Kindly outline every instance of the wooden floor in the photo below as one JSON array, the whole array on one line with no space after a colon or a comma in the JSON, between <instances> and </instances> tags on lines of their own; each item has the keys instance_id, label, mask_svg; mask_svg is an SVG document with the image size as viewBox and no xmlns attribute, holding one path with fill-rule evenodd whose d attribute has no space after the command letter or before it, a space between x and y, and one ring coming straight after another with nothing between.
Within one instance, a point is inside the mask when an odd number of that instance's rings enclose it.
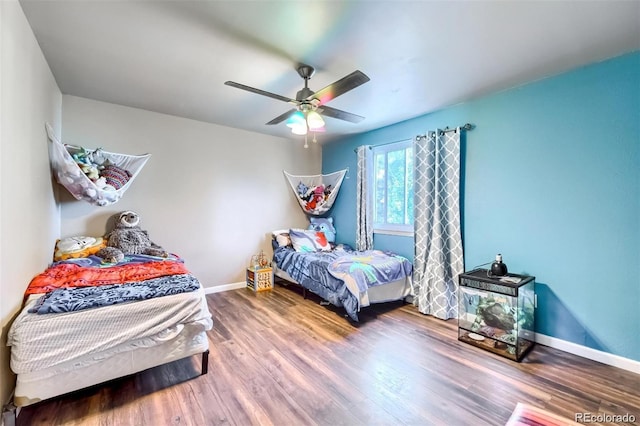
<instances>
[{"instance_id":1,"label":"wooden floor","mask_svg":"<svg viewBox=\"0 0 640 426\"><path fill-rule=\"evenodd\" d=\"M339 309L320 305L318 298L303 299L298 290L277 286L273 292L255 295L244 289L208 295L209 308L214 318L214 327L210 334L209 374L199 377L200 357L193 357L69 395L24 408L18 417L18 425L472 425L504 425L518 402L525 402L572 419L575 413L599 413L632 414L640 423L640 375L604 365L539 345L520 364L457 341L456 321L441 321L418 313L413 306L394 303L364 308L359 326L350 323Z\"/></svg>"}]
</instances>

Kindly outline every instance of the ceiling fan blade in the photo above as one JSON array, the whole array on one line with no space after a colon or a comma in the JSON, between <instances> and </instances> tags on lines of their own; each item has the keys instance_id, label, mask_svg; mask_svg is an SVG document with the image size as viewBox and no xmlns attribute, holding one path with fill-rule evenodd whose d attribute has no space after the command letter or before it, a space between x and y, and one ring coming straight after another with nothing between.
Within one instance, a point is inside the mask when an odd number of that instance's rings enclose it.
<instances>
[{"instance_id":1,"label":"ceiling fan blade","mask_svg":"<svg viewBox=\"0 0 640 426\"><path fill-rule=\"evenodd\" d=\"M248 91L275 99L290 103L297 105L299 101L276 94L259 89L255 88L231 81L227 81L223 84L233 87Z\"/></svg>"},{"instance_id":2,"label":"ceiling fan blade","mask_svg":"<svg viewBox=\"0 0 640 426\"><path fill-rule=\"evenodd\" d=\"M267 125L271 125L278 124L287 119L294 113L298 110L296 109L292 109L288 111L273 119L267 123L265 124Z\"/></svg>"},{"instance_id":3,"label":"ceiling fan blade","mask_svg":"<svg viewBox=\"0 0 640 426\"><path fill-rule=\"evenodd\" d=\"M364 117L351 113L341 110L323 105L317 108L317 112L325 116L338 119L355 123L362 121L366 117Z\"/></svg>"},{"instance_id":4,"label":"ceiling fan blade","mask_svg":"<svg viewBox=\"0 0 640 426\"><path fill-rule=\"evenodd\" d=\"M317 99L320 101L320 106L339 96L371 80L367 75L360 71L357 70L329 85L309 96L306 100Z\"/></svg>"}]
</instances>

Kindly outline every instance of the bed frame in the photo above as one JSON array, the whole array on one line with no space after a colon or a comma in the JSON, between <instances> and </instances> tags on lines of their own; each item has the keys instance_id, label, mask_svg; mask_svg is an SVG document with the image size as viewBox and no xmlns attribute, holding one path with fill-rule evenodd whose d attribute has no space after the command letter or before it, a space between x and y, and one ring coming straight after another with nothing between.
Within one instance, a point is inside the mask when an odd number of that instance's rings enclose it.
<instances>
[{"instance_id":1,"label":"bed frame","mask_svg":"<svg viewBox=\"0 0 640 426\"><path fill-rule=\"evenodd\" d=\"M84 380L72 382L70 386L57 376L49 379L45 382L34 382L28 386L43 386L48 390L54 383L61 392L43 399L30 399L26 397L18 397L14 395L13 401L3 407L3 418L4 426L15 426L20 408L40 402L50 398L61 396L76 391L117 379L133 375L142 371L192 356L200 352L187 355L180 353L167 358L166 362L157 362L158 356L150 356L150 350L158 351L163 345L159 347L144 348L128 354L133 359L140 360L132 362L133 372L131 368L113 370L113 366L121 363L123 357L119 354L100 363L90 365L91 370L100 370L106 373L99 382L95 382L95 375L88 375L86 369L73 370L75 376L84 377ZM209 350L208 348L201 353L201 369L199 377L208 373L208 366ZM202 333L206 343L206 331ZM20 375L17 380L21 380Z\"/></svg>"},{"instance_id":2,"label":"bed frame","mask_svg":"<svg viewBox=\"0 0 640 426\"><path fill-rule=\"evenodd\" d=\"M380 286L372 287L368 290L369 302L371 304L383 303L402 300L403 301L410 296L410 285L407 284L407 280L411 280L409 277ZM292 284L302 289L302 295L305 300L307 297L307 292L310 291L295 280L285 271L279 268L274 264L273 268L274 276L279 279L273 282L286 285ZM323 301L321 304L330 304L330 302ZM349 317L346 313L345 316Z\"/></svg>"},{"instance_id":3,"label":"bed frame","mask_svg":"<svg viewBox=\"0 0 640 426\"><path fill-rule=\"evenodd\" d=\"M208 374L209 341L207 332L212 326L211 315L208 310L205 295L201 287L197 292L182 293L128 303L115 304L95 310L82 310L71 316L64 316L49 320L36 319L29 310L40 298L36 295L30 296L12 325L12 331L17 327L12 343L11 355L13 360L15 345L20 345L22 341L37 336L41 339L49 339L52 327L69 326L63 335L56 335L58 347L65 350L60 354L51 356L46 352L24 349L18 356L20 366L29 364L29 368L19 367L12 402L3 408L3 419L6 426L14 425L20 408L138 373L151 368L199 355L201 359L200 375ZM127 318L131 318L141 312L163 312L173 307L176 311L166 317L149 316L151 326L156 334L144 336L137 332L121 335L127 339L116 340L114 344L102 346L95 351L75 352L69 350L78 333L88 333L87 325L100 326L106 314L118 319L118 323L126 324ZM25 362L25 353L33 357ZM39 354L46 361L39 364ZM178 315L175 324L173 314Z\"/></svg>"}]
</instances>

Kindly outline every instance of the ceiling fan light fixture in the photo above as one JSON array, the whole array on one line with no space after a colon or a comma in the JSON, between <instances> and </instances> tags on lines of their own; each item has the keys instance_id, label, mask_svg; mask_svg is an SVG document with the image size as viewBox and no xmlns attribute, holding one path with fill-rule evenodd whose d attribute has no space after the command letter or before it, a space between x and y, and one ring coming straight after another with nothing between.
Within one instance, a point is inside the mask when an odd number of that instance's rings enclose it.
<instances>
[{"instance_id":1,"label":"ceiling fan light fixture","mask_svg":"<svg viewBox=\"0 0 640 426\"><path fill-rule=\"evenodd\" d=\"M291 127L292 131L293 134L300 135L306 135L307 133L307 128L306 124L302 124L304 125L299 125L293 126Z\"/></svg>"},{"instance_id":2,"label":"ceiling fan light fixture","mask_svg":"<svg viewBox=\"0 0 640 426\"><path fill-rule=\"evenodd\" d=\"M320 114L340 120L356 123L360 122L364 117L334 108L325 106L326 103L345 93L350 91L370 80L365 74L357 70L323 88L316 92L308 88L308 81L316 70L310 65L300 64L297 69L298 73L304 80L304 87L296 95L295 99L231 81L227 81L223 84L295 105L296 109L288 111L266 123L268 125L274 125L286 121L286 125L291 129L293 134L305 136L305 148L308 148L307 135L309 131L313 133L313 142L318 142L314 134L325 132L325 122Z\"/></svg>"},{"instance_id":3,"label":"ceiling fan light fixture","mask_svg":"<svg viewBox=\"0 0 640 426\"><path fill-rule=\"evenodd\" d=\"M325 123L320 114L315 111L310 111L307 115L307 121L309 129L313 131L317 131L319 129L324 129L324 127Z\"/></svg>"},{"instance_id":4,"label":"ceiling fan light fixture","mask_svg":"<svg viewBox=\"0 0 640 426\"><path fill-rule=\"evenodd\" d=\"M306 123L304 115L301 111L297 111L291 115L286 121L286 125L291 128L303 126L306 126Z\"/></svg>"}]
</instances>

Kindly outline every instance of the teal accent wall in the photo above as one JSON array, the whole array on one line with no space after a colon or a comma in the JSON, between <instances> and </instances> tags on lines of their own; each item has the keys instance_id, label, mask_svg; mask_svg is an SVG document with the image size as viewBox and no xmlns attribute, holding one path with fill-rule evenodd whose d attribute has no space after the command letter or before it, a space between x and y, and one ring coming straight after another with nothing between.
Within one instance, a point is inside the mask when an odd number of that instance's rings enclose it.
<instances>
[{"instance_id":1,"label":"teal accent wall","mask_svg":"<svg viewBox=\"0 0 640 426\"><path fill-rule=\"evenodd\" d=\"M355 215L356 147L363 144L375 145L410 138L436 128L453 127L469 122L477 127L463 135L461 196L465 270L489 262L500 252L510 272L535 275L539 305L536 315L536 332L634 360L640 361L640 52L635 52L471 101L377 130L330 143L323 148L323 174L349 167L349 179L345 180L333 210L338 242L355 243ZM413 259L413 238L375 235L375 248L393 250Z\"/></svg>"}]
</instances>

